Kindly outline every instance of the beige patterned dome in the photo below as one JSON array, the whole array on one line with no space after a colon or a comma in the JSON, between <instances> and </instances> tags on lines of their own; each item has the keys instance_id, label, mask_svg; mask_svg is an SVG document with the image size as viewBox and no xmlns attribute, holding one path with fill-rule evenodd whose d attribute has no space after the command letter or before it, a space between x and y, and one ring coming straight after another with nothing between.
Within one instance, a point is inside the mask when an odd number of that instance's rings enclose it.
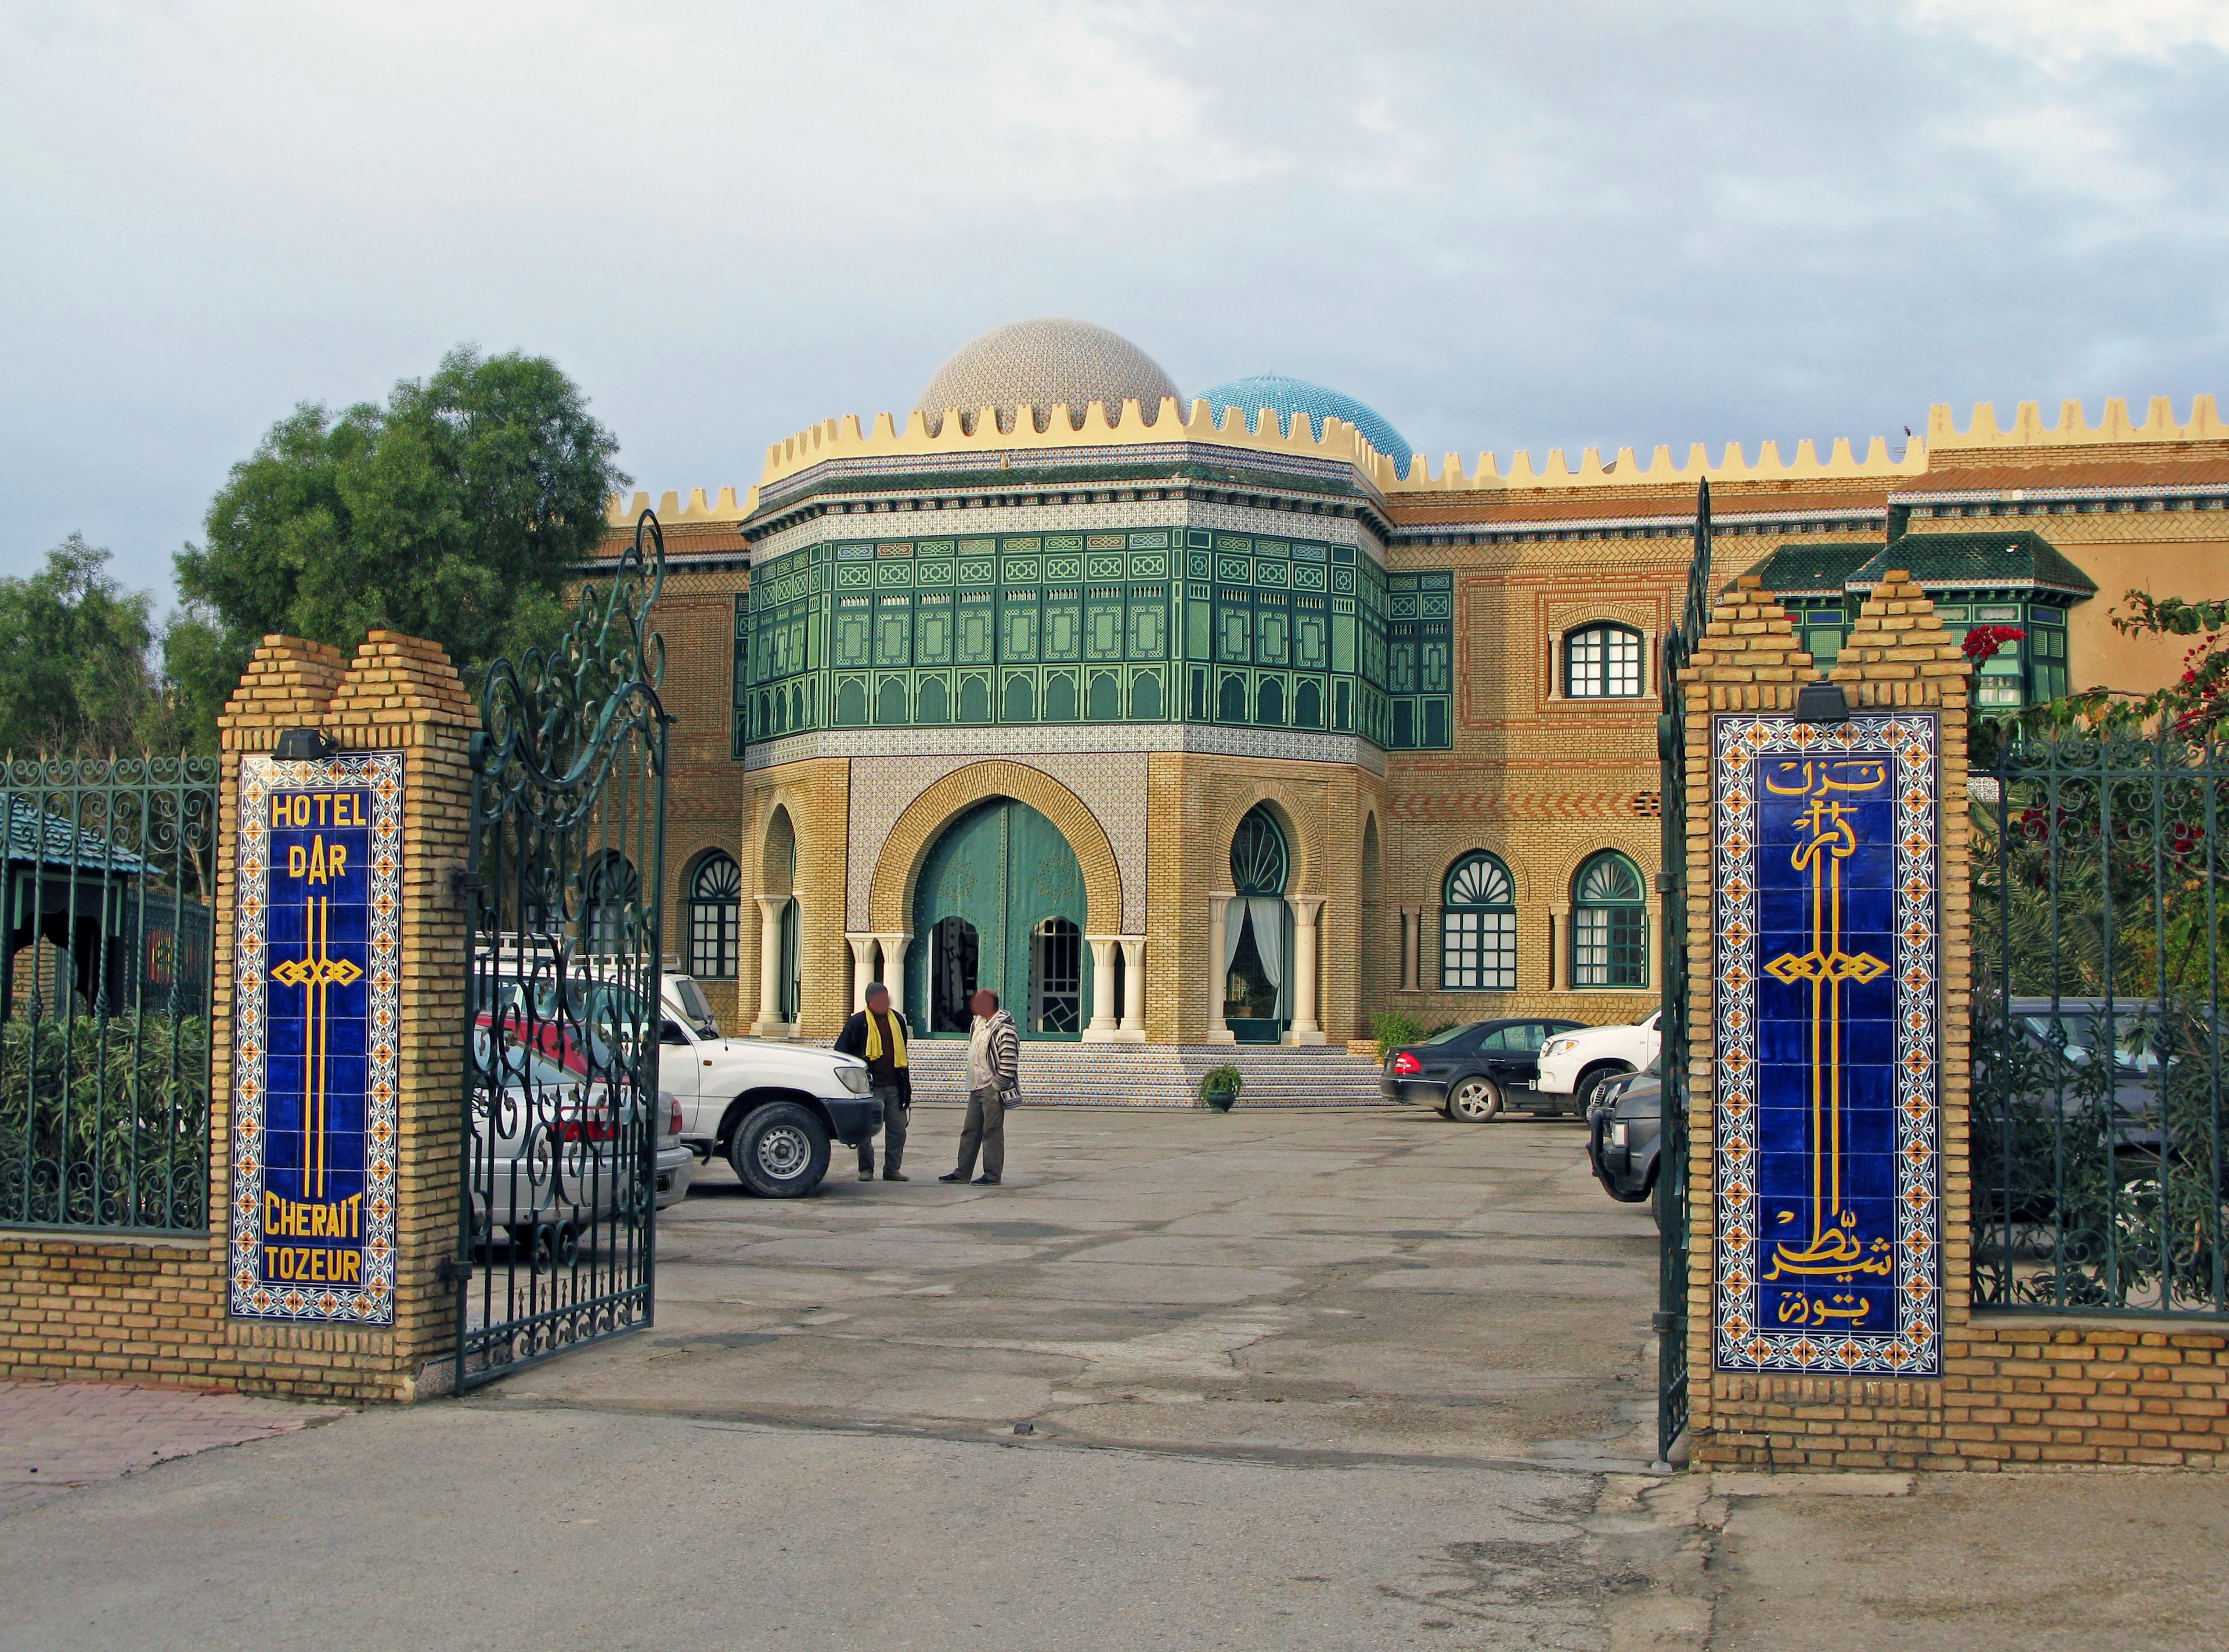
<instances>
[{"instance_id":1,"label":"beige patterned dome","mask_svg":"<svg viewBox=\"0 0 2229 1652\"><path fill-rule=\"evenodd\" d=\"M1054 405L1066 405L1072 427L1080 429L1090 402L1103 402L1110 417L1119 417L1125 400L1136 399L1148 421L1157 415L1162 399L1178 397L1177 386L1152 358L1119 335L1088 322L1063 318L1041 318L1003 325L973 340L950 357L932 377L915 404L935 434L947 408L960 408L962 426L972 435L981 408L995 408L1000 432L1012 432L1018 408L1030 408L1037 430L1048 430Z\"/></svg>"}]
</instances>

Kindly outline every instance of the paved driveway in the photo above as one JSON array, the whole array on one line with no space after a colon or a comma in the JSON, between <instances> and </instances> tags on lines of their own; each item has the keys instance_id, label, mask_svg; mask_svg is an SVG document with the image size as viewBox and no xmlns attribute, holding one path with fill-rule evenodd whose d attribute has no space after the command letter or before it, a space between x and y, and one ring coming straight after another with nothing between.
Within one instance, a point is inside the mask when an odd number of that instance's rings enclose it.
<instances>
[{"instance_id":1,"label":"paved driveway","mask_svg":"<svg viewBox=\"0 0 2229 1652\"><path fill-rule=\"evenodd\" d=\"M1646 1208L1616 1205L1593 1182L1576 1123L1523 1119L1465 1126L1420 1109L1214 1114L1021 1109L1010 1116L1008 1177L1000 1188L943 1185L960 1121L956 1109L921 1108L906 1183L858 1183L846 1163L817 1198L789 1203L749 1199L720 1166L661 1224L656 1328L509 1379L486 1404L565 1404L729 1419L805 1419L982 1433L1026 1423L1036 1436L1150 1446L1640 1466L1654 1455L1648 1319L1655 1302L1655 1230Z\"/></svg>"}]
</instances>

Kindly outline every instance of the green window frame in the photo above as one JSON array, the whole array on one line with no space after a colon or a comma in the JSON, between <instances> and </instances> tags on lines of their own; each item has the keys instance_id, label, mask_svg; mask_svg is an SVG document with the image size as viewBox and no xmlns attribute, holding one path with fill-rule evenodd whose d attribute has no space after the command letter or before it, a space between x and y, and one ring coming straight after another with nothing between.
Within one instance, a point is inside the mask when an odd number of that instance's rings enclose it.
<instances>
[{"instance_id":1,"label":"green window frame","mask_svg":"<svg viewBox=\"0 0 2229 1652\"><path fill-rule=\"evenodd\" d=\"M1645 887L1638 865L1621 852L1605 850L1589 858L1574 878L1571 944L1571 981L1577 988L1637 989L1648 982L1648 921Z\"/></svg>"},{"instance_id":2,"label":"green window frame","mask_svg":"<svg viewBox=\"0 0 2229 1652\"><path fill-rule=\"evenodd\" d=\"M1517 986L1517 919L1513 882L1505 863L1487 851L1473 851L1455 861L1443 879L1441 987L1448 991L1514 991Z\"/></svg>"}]
</instances>

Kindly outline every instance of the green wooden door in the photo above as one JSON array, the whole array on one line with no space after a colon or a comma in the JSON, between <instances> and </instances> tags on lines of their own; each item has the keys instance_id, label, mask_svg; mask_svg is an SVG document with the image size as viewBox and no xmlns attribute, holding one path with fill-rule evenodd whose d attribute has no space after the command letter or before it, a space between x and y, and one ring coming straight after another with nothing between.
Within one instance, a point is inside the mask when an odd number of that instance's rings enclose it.
<instances>
[{"instance_id":1,"label":"green wooden door","mask_svg":"<svg viewBox=\"0 0 2229 1652\"><path fill-rule=\"evenodd\" d=\"M1090 963L1082 933L1086 909L1081 870L1066 839L1045 816L1013 799L993 799L979 805L948 826L930 851L915 887L913 945L909 953L906 997L915 1027L931 1036L958 1036L967 1031L966 997L980 987L996 992L1027 1038L1078 1037L1089 1013Z\"/></svg>"}]
</instances>

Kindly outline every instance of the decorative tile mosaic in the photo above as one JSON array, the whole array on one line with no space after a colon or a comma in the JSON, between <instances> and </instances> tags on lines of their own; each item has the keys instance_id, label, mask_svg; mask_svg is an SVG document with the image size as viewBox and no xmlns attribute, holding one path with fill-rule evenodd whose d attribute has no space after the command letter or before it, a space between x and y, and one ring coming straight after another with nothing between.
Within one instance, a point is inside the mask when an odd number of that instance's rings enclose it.
<instances>
[{"instance_id":1,"label":"decorative tile mosaic","mask_svg":"<svg viewBox=\"0 0 2229 1652\"><path fill-rule=\"evenodd\" d=\"M229 1309L235 1317L385 1325L394 1321L403 757L383 751L298 763L254 754L241 757L238 805Z\"/></svg>"},{"instance_id":2,"label":"decorative tile mosaic","mask_svg":"<svg viewBox=\"0 0 2229 1652\"><path fill-rule=\"evenodd\" d=\"M1716 1098L1715 1365L1724 1371L1940 1375L1942 1236L1939 1096L1940 727L1934 713L1866 712L1830 726L1744 713L1712 717Z\"/></svg>"},{"instance_id":3,"label":"decorative tile mosaic","mask_svg":"<svg viewBox=\"0 0 2229 1652\"><path fill-rule=\"evenodd\" d=\"M1147 759L1144 753L1069 753L1031 754L1027 762L1075 793L1087 805L1109 839L1122 880L1123 933L1144 934L1146 914ZM945 775L984 759L985 752L882 756L851 764L846 928L860 932L871 927L870 898L875 872L890 832L913 800Z\"/></svg>"}]
</instances>

